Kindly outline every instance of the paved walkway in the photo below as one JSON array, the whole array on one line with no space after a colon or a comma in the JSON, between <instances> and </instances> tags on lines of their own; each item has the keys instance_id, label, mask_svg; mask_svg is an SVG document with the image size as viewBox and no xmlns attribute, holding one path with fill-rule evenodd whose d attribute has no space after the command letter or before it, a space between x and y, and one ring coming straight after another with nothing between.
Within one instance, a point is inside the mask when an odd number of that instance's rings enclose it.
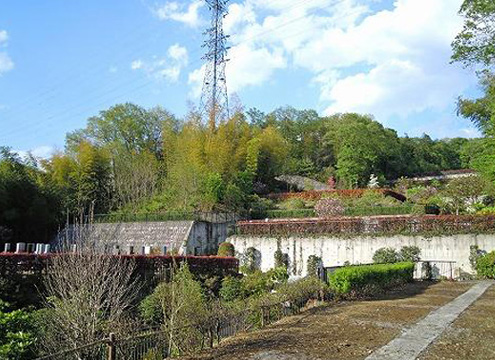
<instances>
[{"instance_id":1,"label":"paved walkway","mask_svg":"<svg viewBox=\"0 0 495 360\"><path fill-rule=\"evenodd\" d=\"M429 315L404 332L385 346L379 349L365 359L369 360L394 360L398 359L405 360L414 360L438 337L473 303L478 300L493 283L490 281L485 281L474 285L473 287L452 301L440 308L431 312Z\"/></svg>"},{"instance_id":2,"label":"paved walkway","mask_svg":"<svg viewBox=\"0 0 495 360\"><path fill-rule=\"evenodd\" d=\"M462 283L444 282L433 284L419 282L408 286L404 289L390 294L382 300L341 303L313 309L300 315L288 318L262 330L237 336L222 343L219 347L188 359L217 360L290 360L363 359L375 357L397 338L403 338L403 332L411 331L428 319L432 321L441 320L445 322L439 327L435 327L437 340L420 355L422 360L457 359L495 359L495 356L488 356L490 350L486 351L487 357L480 357L478 349L470 349L471 333L477 335L483 330L486 336L495 338L495 288L489 290L463 313L458 320L475 308L478 316L490 306L491 312L485 326L481 330L477 330L478 319L472 321L473 315L461 325L457 325L457 321L448 326L470 303L486 289L488 283ZM443 357L446 348L450 349L452 341L460 341L458 336L460 326L468 327L460 344L465 346L463 356L456 356L456 352L449 352L453 357ZM438 348L434 347L441 341L448 345ZM431 339L432 334L424 332L425 340ZM485 302L484 307L478 308L478 302ZM393 359L407 359L397 354ZM444 335L438 337L445 330Z\"/></svg>"}]
</instances>

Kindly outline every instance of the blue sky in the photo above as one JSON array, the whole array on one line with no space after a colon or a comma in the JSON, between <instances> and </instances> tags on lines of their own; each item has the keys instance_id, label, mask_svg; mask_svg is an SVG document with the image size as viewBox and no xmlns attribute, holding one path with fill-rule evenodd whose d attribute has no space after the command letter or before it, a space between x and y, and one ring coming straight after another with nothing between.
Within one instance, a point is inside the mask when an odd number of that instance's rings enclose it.
<instances>
[{"instance_id":1,"label":"blue sky","mask_svg":"<svg viewBox=\"0 0 495 360\"><path fill-rule=\"evenodd\" d=\"M227 70L229 89L237 94L246 108L255 107L268 111L283 105L316 109L321 115L349 111L373 114L377 120L403 134L415 136L426 132L437 138L478 135L469 122L454 115L457 96L472 96L476 94L476 79L471 72L449 63L450 43L463 24L457 13L461 0L239 0L230 2L230 14L225 21L226 31L232 35L229 66ZM207 24L207 9L201 0L168 1L164 0L92 0L78 1L0 0L0 145L7 145L17 150L33 150L36 155L45 156L55 149L63 149L65 133L84 126L87 118L117 103L129 101L147 107L160 105L182 117L190 103L197 103L202 79L202 33Z\"/></svg>"}]
</instances>

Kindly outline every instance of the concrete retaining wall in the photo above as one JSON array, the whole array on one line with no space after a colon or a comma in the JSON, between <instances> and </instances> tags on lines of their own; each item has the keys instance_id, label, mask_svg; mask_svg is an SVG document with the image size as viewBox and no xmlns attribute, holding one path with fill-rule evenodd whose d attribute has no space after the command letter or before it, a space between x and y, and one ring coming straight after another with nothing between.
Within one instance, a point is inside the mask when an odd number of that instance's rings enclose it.
<instances>
[{"instance_id":1,"label":"concrete retaining wall","mask_svg":"<svg viewBox=\"0 0 495 360\"><path fill-rule=\"evenodd\" d=\"M106 245L109 250L114 249L118 246L120 250L125 254L131 245L136 253L141 253L143 247L151 248L155 251L162 252L164 248L168 251L176 251L182 255L216 255L219 243L224 242L228 235L229 228L233 225L229 223L215 223L199 221L166 221L162 222L110 223L102 223L80 226L71 226L61 231L52 244L55 250L60 244L73 243L80 239L89 239L96 240L101 244Z\"/></svg>"},{"instance_id":2,"label":"concrete retaining wall","mask_svg":"<svg viewBox=\"0 0 495 360\"><path fill-rule=\"evenodd\" d=\"M369 237L357 237L348 239L331 237L311 237L303 238L299 237L279 238L237 236L229 237L227 241L231 242L235 247L236 251L241 259L247 248L254 247L257 251L261 268L264 272L274 266L274 253L279 247L283 253L288 254L289 262L289 272L292 277L298 277L306 275L308 256L315 255L321 257L324 267L341 266L347 261L352 264L367 263L372 263L372 257L376 250L385 247L391 247L398 250L404 246L418 246L421 250L421 259L436 261L456 261L454 275L458 277L466 273L473 273L469 260L471 245L478 245L481 250L490 251L495 250L495 235L458 235L431 237L413 236Z\"/></svg>"}]
</instances>

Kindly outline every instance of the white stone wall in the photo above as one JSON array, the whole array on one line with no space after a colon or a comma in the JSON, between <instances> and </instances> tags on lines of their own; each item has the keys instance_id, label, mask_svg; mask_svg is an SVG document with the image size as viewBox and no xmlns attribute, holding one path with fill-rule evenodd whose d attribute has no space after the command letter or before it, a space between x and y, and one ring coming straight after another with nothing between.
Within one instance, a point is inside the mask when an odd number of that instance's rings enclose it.
<instances>
[{"instance_id":1,"label":"white stone wall","mask_svg":"<svg viewBox=\"0 0 495 360\"><path fill-rule=\"evenodd\" d=\"M239 236L229 237L227 241L231 242L235 247L236 251L241 257L248 247L253 247L261 253L261 268L264 272L274 266L274 252L279 248L289 256L289 271L291 276L298 277L306 275L307 263L308 256L315 255L321 257L324 266L329 267L342 265L348 260L351 264L372 263L372 256L378 248L391 247L399 250L404 246L418 246L421 250L421 259L435 261L455 261L455 277L463 273L473 273L469 260L471 245L478 245L481 250L490 251L495 250L495 235L471 235L457 235L432 237L412 236L368 237L343 238L329 237L310 237L304 238L298 237L278 238Z\"/></svg>"}]
</instances>

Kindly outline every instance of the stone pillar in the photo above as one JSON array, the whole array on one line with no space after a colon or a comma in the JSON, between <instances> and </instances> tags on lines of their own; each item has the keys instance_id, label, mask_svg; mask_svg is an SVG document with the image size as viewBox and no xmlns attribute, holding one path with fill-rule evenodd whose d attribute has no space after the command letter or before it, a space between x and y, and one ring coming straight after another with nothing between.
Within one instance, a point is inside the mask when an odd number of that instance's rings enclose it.
<instances>
[{"instance_id":1,"label":"stone pillar","mask_svg":"<svg viewBox=\"0 0 495 360\"><path fill-rule=\"evenodd\" d=\"M46 254L50 253L50 244L45 244L44 247L43 251L45 255Z\"/></svg>"},{"instance_id":2,"label":"stone pillar","mask_svg":"<svg viewBox=\"0 0 495 360\"><path fill-rule=\"evenodd\" d=\"M11 243L5 243L4 246L4 252L6 253L10 253L11 251Z\"/></svg>"}]
</instances>

